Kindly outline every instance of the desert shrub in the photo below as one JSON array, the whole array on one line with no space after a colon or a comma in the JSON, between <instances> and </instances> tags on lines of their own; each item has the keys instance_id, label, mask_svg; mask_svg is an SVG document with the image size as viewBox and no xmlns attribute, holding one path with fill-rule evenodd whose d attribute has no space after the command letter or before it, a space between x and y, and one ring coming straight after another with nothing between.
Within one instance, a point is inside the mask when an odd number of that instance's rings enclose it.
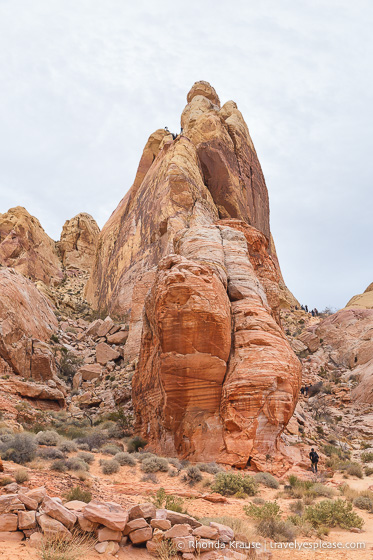
<instances>
[{"instance_id":1,"label":"desert shrub","mask_svg":"<svg viewBox=\"0 0 373 560\"><path fill-rule=\"evenodd\" d=\"M60 371L60 375L66 382L71 384L74 376L80 366L83 362L83 359L79 356L77 356L74 352L66 351L62 353L62 354L59 366Z\"/></svg>"},{"instance_id":2,"label":"desert shrub","mask_svg":"<svg viewBox=\"0 0 373 560\"><path fill-rule=\"evenodd\" d=\"M86 452L82 451L77 454L77 458L80 460L81 460L90 465L91 464L94 462L95 456L91 453Z\"/></svg>"},{"instance_id":3,"label":"desert shrub","mask_svg":"<svg viewBox=\"0 0 373 560\"><path fill-rule=\"evenodd\" d=\"M143 482L151 482L155 484L159 483L157 477L155 473L151 472L152 473L148 473L144 474L141 480Z\"/></svg>"},{"instance_id":4,"label":"desert shrub","mask_svg":"<svg viewBox=\"0 0 373 560\"><path fill-rule=\"evenodd\" d=\"M249 543L257 540L257 536L256 532L249 523L249 522L243 519L237 517L225 516L219 517L211 517L199 518L199 521L204 525L209 526L211 522L215 522L230 527L233 531L235 535L242 535L247 543Z\"/></svg>"},{"instance_id":5,"label":"desert shrub","mask_svg":"<svg viewBox=\"0 0 373 560\"><path fill-rule=\"evenodd\" d=\"M316 496L320 496L330 498L335 495L335 490L320 483L316 483L310 488L310 492Z\"/></svg>"},{"instance_id":6,"label":"desert shrub","mask_svg":"<svg viewBox=\"0 0 373 560\"><path fill-rule=\"evenodd\" d=\"M172 495L167 495L164 488L160 487L156 493L152 501L156 508L160 509L163 508L177 512L181 513L185 513L183 506L183 500L179 497Z\"/></svg>"},{"instance_id":7,"label":"desert shrub","mask_svg":"<svg viewBox=\"0 0 373 560\"><path fill-rule=\"evenodd\" d=\"M369 511L373 511L373 501L370 497L362 495L360 495L353 500L353 505L358 508L360 509L364 509Z\"/></svg>"},{"instance_id":8,"label":"desert shrub","mask_svg":"<svg viewBox=\"0 0 373 560\"><path fill-rule=\"evenodd\" d=\"M290 510L291 511L299 516L303 514L304 510L304 504L303 500L299 499L290 504L289 508Z\"/></svg>"},{"instance_id":9,"label":"desert shrub","mask_svg":"<svg viewBox=\"0 0 373 560\"><path fill-rule=\"evenodd\" d=\"M58 448L61 452L65 453L76 452L77 450L77 446L75 442L70 440L64 440L59 444Z\"/></svg>"},{"instance_id":10,"label":"desert shrub","mask_svg":"<svg viewBox=\"0 0 373 560\"><path fill-rule=\"evenodd\" d=\"M357 463L352 462L348 467L347 465L346 472L351 476L355 476L359 478L363 478L363 470L361 466Z\"/></svg>"},{"instance_id":11,"label":"desert shrub","mask_svg":"<svg viewBox=\"0 0 373 560\"><path fill-rule=\"evenodd\" d=\"M89 445L85 443L81 443L77 445L77 448L82 451L89 451L90 449Z\"/></svg>"},{"instance_id":12,"label":"desert shrub","mask_svg":"<svg viewBox=\"0 0 373 560\"><path fill-rule=\"evenodd\" d=\"M221 472L216 475L215 480L211 488L213 492L216 492L226 496L238 494L245 494L251 496L255 495L257 492L257 484L253 477L246 475L246 476L229 472Z\"/></svg>"},{"instance_id":13,"label":"desert shrub","mask_svg":"<svg viewBox=\"0 0 373 560\"><path fill-rule=\"evenodd\" d=\"M37 447L34 438L31 434L21 433L14 436L9 440L0 446L1 457L6 460L12 461L19 464L24 464L32 461L36 456Z\"/></svg>"},{"instance_id":14,"label":"desert shrub","mask_svg":"<svg viewBox=\"0 0 373 560\"><path fill-rule=\"evenodd\" d=\"M48 430L46 431L42 431L37 434L35 439L38 445L53 446L57 446L59 442L60 438L59 434L56 431L52 430Z\"/></svg>"},{"instance_id":15,"label":"desert shrub","mask_svg":"<svg viewBox=\"0 0 373 560\"><path fill-rule=\"evenodd\" d=\"M169 466L168 468L168 463L167 459L160 457L159 457L153 456L155 457L150 457L142 461L141 468L143 471L147 473L152 472L168 472Z\"/></svg>"},{"instance_id":16,"label":"desert shrub","mask_svg":"<svg viewBox=\"0 0 373 560\"><path fill-rule=\"evenodd\" d=\"M339 526L344 529L359 528L363 527L363 519L353 511L351 502L347 502L341 499L335 500L324 500L312 506L308 506L305 511L304 518L311 523L313 527L325 526L328 527L334 527Z\"/></svg>"},{"instance_id":17,"label":"desert shrub","mask_svg":"<svg viewBox=\"0 0 373 560\"><path fill-rule=\"evenodd\" d=\"M254 477L257 483L262 484L267 487L269 488L278 489L279 487L279 483L275 477L269 473L263 472L259 472L261 473L257 473Z\"/></svg>"},{"instance_id":18,"label":"desert shrub","mask_svg":"<svg viewBox=\"0 0 373 560\"><path fill-rule=\"evenodd\" d=\"M7 476L6 476L0 479L0 486L3 487L13 483L14 481L13 479Z\"/></svg>"},{"instance_id":19,"label":"desert shrub","mask_svg":"<svg viewBox=\"0 0 373 560\"><path fill-rule=\"evenodd\" d=\"M71 539L64 539L61 537L47 538L43 538L38 554L39 560L81 560L81 558L90 558L94 552L95 541L87 534L83 535L78 533L74 533Z\"/></svg>"},{"instance_id":20,"label":"desert shrub","mask_svg":"<svg viewBox=\"0 0 373 560\"><path fill-rule=\"evenodd\" d=\"M191 466L186 469L186 472L184 476L184 481L191 485L193 485L198 482L202 481L202 474L200 470L197 466Z\"/></svg>"},{"instance_id":21,"label":"desert shrub","mask_svg":"<svg viewBox=\"0 0 373 560\"><path fill-rule=\"evenodd\" d=\"M180 461L176 458L168 458L168 460L169 464L173 466L179 471L180 471L182 467Z\"/></svg>"},{"instance_id":22,"label":"desert shrub","mask_svg":"<svg viewBox=\"0 0 373 560\"><path fill-rule=\"evenodd\" d=\"M29 480L29 476L28 472L24 469L19 469L15 471L14 476L15 479L18 484L22 484L25 482Z\"/></svg>"},{"instance_id":23,"label":"desert shrub","mask_svg":"<svg viewBox=\"0 0 373 560\"><path fill-rule=\"evenodd\" d=\"M127 465L128 466L135 466L137 462L136 461L136 460L132 455L127 452L120 452L115 455L114 458L121 466Z\"/></svg>"},{"instance_id":24,"label":"desert shrub","mask_svg":"<svg viewBox=\"0 0 373 560\"><path fill-rule=\"evenodd\" d=\"M67 469L66 460L62 459L58 459L52 463L50 468L55 471L60 472L66 472Z\"/></svg>"},{"instance_id":25,"label":"desert shrub","mask_svg":"<svg viewBox=\"0 0 373 560\"><path fill-rule=\"evenodd\" d=\"M365 467L364 471L366 476L371 476L373 473L373 468L371 467Z\"/></svg>"},{"instance_id":26,"label":"desert shrub","mask_svg":"<svg viewBox=\"0 0 373 560\"><path fill-rule=\"evenodd\" d=\"M64 498L68 501L78 500L83 502L88 503L92 500L92 495L90 491L82 489L81 487L77 486L75 486L65 494L64 493Z\"/></svg>"},{"instance_id":27,"label":"desert shrub","mask_svg":"<svg viewBox=\"0 0 373 560\"><path fill-rule=\"evenodd\" d=\"M108 444L104 446L101 451L106 454L113 455L113 456L122 451L122 449L117 446L113 444Z\"/></svg>"},{"instance_id":28,"label":"desert shrub","mask_svg":"<svg viewBox=\"0 0 373 560\"><path fill-rule=\"evenodd\" d=\"M150 452L133 452L135 453L131 454L138 462L142 463L145 459L157 457L158 456Z\"/></svg>"},{"instance_id":29,"label":"desert shrub","mask_svg":"<svg viewBox=\"0 0 373 560\"><path fill-rule=\"evenodd\" d=\"M254 497L252 501L254 504L259 505L263 505L265 502L266 501L262 498L258 497Z\"/></svg>"},{"instance_id":30,"label":"desert shrub","mask_svg":"<svg viewBox=\"0 0 373 560\"><path fill-rule=\"evenodd\" d=\"M37 456L41 458L47 460L62 459L64 458L64 454L61 450L51 447L53 448L42 448L37 451Z\"/></svg>"},{"instance_id":31,"label":"desert shrub","mask_svg":"<svg viewBox=\"0 0 373 560\"><path fill-rule=\"evenodd\" d=\"M112 460L104 460L101 465L101 469L103 473L107 475L116 473L120 470L120 466L119 462L114 459L110 459Z\"/></svg>"},{"instance_id":32,"label":"desert shrub","mask_svg":"<svg viewBox=\"0 0 373 560\"><path fill-rule=\"evenodd\" d=\"M77 471L87 471L89 470L89 466L87 463L80 459L76 457L72 457L66 460L66 466L68 470Z\"/></svg>"},{"instance_id":33,"label":"desert shrub","mask_svg":"<svg viewBox=\"0 0 373 560\"><path fill-rule=\"evenodd\" d=\"M172 477L177 477L179 475L179 471L175 469L170 469L168 473L169 476Z\"/></svg>"},{"instance_id":34,"label":"desert shrub","mask_svg":"<svg viewBox=\"0 0 373 560\"><path fill-rule=\"evenodd\" d=\"M268 501L262 505L258 505L251 503L243 508L245 512L248 516L258 520L266 520L279 517L281 512L280 507L276 501L272 502Z\"/></svg>"},{"instance_id":35,"label":"desert shrub","mask_svg":"<svg viewBox=\"0 0 373 560\"><path fill-rule=\"evenodd\" d=\"M294 541L296 537L298 532L297 528L294 524L289 521L284 521L279 518L274 518L264 519L260 521L257 527L258 533L263 537L272 539L277 542L289 542Z\"/></svg>"},{"instance_id":36,"label":"desert shrub","mask_svg":"<svg viewBox=\"0 0 373 560\"><path fill-rule=\"evenodd\" d=\"M127 441L127 450L130 454L131 453L139 451L139 449L143 449L147 444L148 442L140 436L136 436Z\"/></svg>"},{"instance_id":37,"label":"desert shrub","mask_svg":"<svg viewBox=\"0 0 373 560\"><path fill-rule=\"evenodd\" d=\"M79 446L82 444L86 444L91 452L94 449L99 449L103 446L107 439L107 435L102 430L94 430L89 433L83 437L76 438L76 442Z\"/></svg>"},{"instance_id":38,"label":"desert shrub","mask_svg":"<svg viewBox=\"0 0 373 560\"><path fill-rule=\"evenodd\" d=\"M369 451L364 451L361 455L361 459L364 463L368 463L373 462L373 452Z\"/></svg>"},{"instance_id":39,"label":"desert shrub","mask_svg":"<svg viewBox=\"0 0 373 560\"><path fill-rule=\"evenodd\" d=\"M217 474L223 470L220 466L213 462L211 463L199 463L196 465L199 469L200 471L215 475L216 474Z\"/></svg>"}]
</instances>

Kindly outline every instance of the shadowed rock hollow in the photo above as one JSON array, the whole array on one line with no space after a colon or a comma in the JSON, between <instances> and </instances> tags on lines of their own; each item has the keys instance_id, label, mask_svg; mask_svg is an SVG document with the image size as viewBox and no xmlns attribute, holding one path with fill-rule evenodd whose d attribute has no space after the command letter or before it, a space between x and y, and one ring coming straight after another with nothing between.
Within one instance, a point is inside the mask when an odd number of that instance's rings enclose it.
<instances>
[{"instance_id":1,"label":"shadowed rock hollow","mask_svg":"<svg viewBox=\"0 0 373 560\"><path fill-rule=\"evenodd\" d=\"M265 458L271 455L273 468L286 468L286 460L281 452L279 436L292 415L296 403L300 380L300 365L280 327L279 310L295 301L284 284L270 233L268 194L260 164L246 124L235 103L231 100L221 107L216 91L206 82L196 82L187 96L188 103L181 116L183 131L175 140L163 129L151 135L144 149L134 184L112 215L100 234L93 270L87 288L87 296L95 308L120 316L130 316L130 333L124 349L125 358L138 364L132 386L138 428L157 451L180 455L196 460L215 460L243 467L250 461L259 468L268 468Z\"/></svg>"}]
</instances>

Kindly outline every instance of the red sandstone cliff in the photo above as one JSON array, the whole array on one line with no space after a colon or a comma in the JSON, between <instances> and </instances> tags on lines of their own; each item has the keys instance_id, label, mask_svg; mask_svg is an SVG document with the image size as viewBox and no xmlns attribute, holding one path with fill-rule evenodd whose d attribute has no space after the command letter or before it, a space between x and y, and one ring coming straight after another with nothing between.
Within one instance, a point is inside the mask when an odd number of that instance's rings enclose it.
<instances>
[{"instance_id":1,"label":"red sandstone cliff","mask_svg":"<svg viewBox=\"0 0 373 560\"><path fill-rule=\"evenodd\" d=\"M151 135L144 149L134 184L105 225L99 237L94 267L87 287L87 297L95 308L121 316L130 316L130 333L124 349L125 358L139 362L133 381L133 396L138 428L155 449L196 459L215 460L243 467L249 462L263 469L269 453L278 469L287 468L281 452L279 436L292 415L296 403L300 380L300 366L279 325L279 309L293 301L283 282L270 232L268 194L260 164L246 124L235 103L231 100L221 107L216 91L206 82L197 82L188 94L188 103L181 117L183 132L175 141L166 131L160 130Z\"/></svg>"}]
</instances>

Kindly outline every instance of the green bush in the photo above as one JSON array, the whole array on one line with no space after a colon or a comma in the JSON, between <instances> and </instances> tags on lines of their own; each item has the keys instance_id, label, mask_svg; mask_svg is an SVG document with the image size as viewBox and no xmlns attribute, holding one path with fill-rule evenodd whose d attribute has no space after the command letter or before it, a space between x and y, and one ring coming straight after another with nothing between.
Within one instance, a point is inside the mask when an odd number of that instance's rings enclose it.
<instances>
[{"instance_id":1,"label":"green bush","mask_svg":"<svg viewBox=\"0 0 373 560\"><path fill-rule=\"evenodd\" d=\"M84 444L88 445L89 450L96 449L100 449L104 444L107 440L107 434L100 430L94 430L89 433L83 437L76 438L76 443L79 445Z\"/></svg>"},{"instance_id":2,"label":"green bush","mask_svg":"<svg viewBox=\"0 0 373 560\"><path fill-rule=\"evenodd\" d=\"M119 462L114 459L110 460L104 460L101 465L102 472L107 475L116 473L120 470L120 466Z\"/></svg>"},{"instance_id":3,"label":"green bush","mask_svg":"<svg viewBox=\"0 0 373 560\"><path fill-rule=\"evenodd\" d=\"M0 479L0 486L3 487L13 483L15 481L10 477L6 476Z\"/></svg>"},{"instance_id":4,"label":"green bush","mask_svg":"<svg viewBox=\"0 0 373 560\"><path fill-rule=\"evenodd\" d=\"M358 528L362 528L364 522L362 518L353 511L351 502L347 502L341 499L335 500L324 500L312 506L308 506L305 511L305 519L311 523L313 527L321 527L319 526L334 527L339 526L344 529Z\"/></svg>"},{"instance_id":5,"label":"green bush","mask_svg":"<svg viewBox=\"0 0 373 560\"><path fill-rule=\"evenodd\" d=\"M78 486L74 486L70 491L63 495L67 502L76 500L88 503L92 500L92 496L91 492L88 491L83 489Z\"/></svg>"},{"instance_id":6,"label":"green bush","mask_svg":"<svg viewBox=\"0 0 373 560\"><path fill-rule=\"evenodd\" d=\"M180 471L182 467L180 461L178 459L174 458L168 458L168 460L169 464L173 466L178 470Z\"/></svg>"},{"instance_id":7,"label":"green bush","mask_svg":"<svg viewBox=\"0 0 373 560\"><path fill-rule=\"evenodd\" d=\"M22 484L27 481L29 480L29 476L28 472L24 469L19 469L14 473L14 477L17 483L18 484Z\"/></svg>"},{"instance_id":8,"label":"green bush","mask_svg":"<svg viewBox=\"0 0 373 560\"><path fill-rule=\"evenodd\" d=\"M0 448L1 456L4 460L12 461L19 464L25 464L31 461L36 457L37 447L34 436L26 433L20 433L22 434L17 434L7 441L1 444Z\"/></svg>"},{"instance_id":9,"label":"green bush","mask_svg":"<svg viewBox=\"0 0 373 560\"><path fill-rule=\"evenodd\" d=\"M258 520L266 520L280 517L281 510L280 507L276 501L272 502L267 501L262 505L255 505L253 502L243 508L245 512L248 516Z\"/></svg>"},{"instance_id":10,"label":"green bush","mask_svg":"<svg viewBox=\"0 0 373 560\"><path fill-rule=\"evenodd\" d=\"M299 516L303 514L304 510L304 505L303 500L299 499L290 504L289 508L290 510L291 511Z\"/></svg>"},{"instance_id":11,"label":"green bush","mask_svg":"<svg viewBox=\"0 0 373 560\"><path fill-rule=\"evenodd\" d=\"M168 472L169 468L167 459L160 457L153 456L155 457L150 457L142 461L141 468L145 473L156 472Z\"/></svg>"},{"instance_id":12,"label":"green bush","mask_svg":"<svg viewBox=\"0 0 373 560\"><path fill-rule=\"evenodd\" d=\"M70 351L62 352L62 356L59 365L60 375L66 382L71 384L74 376L77 371L77 369L81 366L83 362L83 358Z\"/></svg>"},{"instance_id":13,"label":"green bush","mask_svg":"<svg viewBox=\"0 0 373 560\"><path fill-rule=\"evenodd\" d=\"M361 454L361 458L364 463L368 463L373 462L373 452L370 452L366 451Z\"/></svg>"},{"instance_id":14,"label":"green bush","mask_svg":"<svg viewBox=\"0 0 373 560\"><path fill-rule=\"evenodd\" d=\"M202 481L202 474L200 470L197 466L191 466L186 469L186 473L184 476L184 481L191 485L193 485L198 482Z\"/></svg>"},{"instance_id":15,"label":"green bush","mask_svg":"<svg viewBox=\"0 0 373 560\"><path fill-rule=\"evenodd\" d=\"M140 436L136 436L127 441L127 450L129 453L138 452L140 448L141 449L142 449L146 446L148 442Z\"/></svg>"},{"instance_id":16,"label":"green bush","mask_svg":"<svg viewBox=\"0 0 373 560\"><path fill-rule=\"evenodd\" d=\"M50 430L46 430L48 431L42 431L37 434L35 439L37 444L39 445L52 446L57 446L60 440L60 436L56 431Z\"/></svg>"},{"instance_id":17,"label":"green bush","mask_svg":"<svg viewBox=\"0 0 373 560\"><path fill-rule=\"evenodd\" d=\"M366 476L371 476L373 473L373 468L371 467L365 467L364 471Z\"/></svg>"},{"instance_id":18,"label":"green bush","mask_svg":"<svg viewBox=\"0 0 373 560\"><path fill-rule=\"evenodd\" d=\"M136 459L132 455L127 452L120 452L115 455L114 458L121 466L127 465L128 466L135 466L137 462L136 463Z\"/></svg>"},{"instance_id":19,"label":"green bush","mask_svg":"<svg viewBox=\"0 0 373 560\"><path fill-rule=\"evenodd\" d=\"M314 497L318 496L330 498L334 496L335 494L335 490L320 483L316 483L310 488L310 492L316 496Z\"/></svg>"},{"instance_id":20,"label":"green bush","mask_svg":"<svg viewBox=\"0 0 373 560\"><path fill-rule=\"evenodd\" d=\"M254 479L254 478L248 475L244 476L240 474L236 474L231 472L220 472L215 476L215 480L212 486L212 491L227 496L238 494L245 494L251 496L255 495L257 492L257 484Z\"/></svg>"},{"instance_id":21,"label":"green bush","mask_svg":"<svg viewBox=\"0 0 373 560\"><path fill-rule=\"evenodd\" d=\"M157 509L162 509L162 508L173 511L181 513L185 513L183 506L183 500L180 498L173 495L167 495L163 487L160 487L156 493L152 501Z\"/></svg>"},{"instance_id":22,"label":"green bush","mask_svg":"<svg viewBox=\"0 0 373 560\"><path fill-rule=\"evenodd\" d=\"M257 473L254 477L256 481L260 484L262 484L268 488L277 489L279 488L279 483L276 478L269 473L263 472L259 472L261 473Z\"/></svg>"}]
</instances>

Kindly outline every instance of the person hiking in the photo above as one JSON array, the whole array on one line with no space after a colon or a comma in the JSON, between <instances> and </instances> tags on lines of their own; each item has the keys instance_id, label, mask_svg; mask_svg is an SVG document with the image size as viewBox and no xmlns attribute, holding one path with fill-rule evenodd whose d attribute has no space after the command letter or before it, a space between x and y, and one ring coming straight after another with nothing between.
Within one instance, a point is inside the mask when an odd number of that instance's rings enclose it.
<instances>
[{"instance_id":1,"label":"person hiking","mask_svg":"<svg viewBox=\"0 0 373 560\"><path fill-rule=\"evenodd\" d=\"M301 394L304 395L305 389L303 385L300 390Z\"/></svg>"},{"instance_id":2,"label":"person hiking","mask_svg":"<svg viewBox=\"0 0 373 560\"><path fill-rule=\"evenodd\" d=\"M308 396L308 393L309 387L306 385L305 384L304 391L305 396Z\"/></svg>"},{"instance_id":3,"label":"person hiking","mask_svg":"<svg viewBox=\"0 0 373 560\"><path fill-rule=\"evenodd\" d=\"M319 457L317 453L314 449L315 448L311 448L311 452L309 453L309 457L311 461L311 464L312 472L317 473L318 471L318 465Z\"/></svg>"}]
</instances>

